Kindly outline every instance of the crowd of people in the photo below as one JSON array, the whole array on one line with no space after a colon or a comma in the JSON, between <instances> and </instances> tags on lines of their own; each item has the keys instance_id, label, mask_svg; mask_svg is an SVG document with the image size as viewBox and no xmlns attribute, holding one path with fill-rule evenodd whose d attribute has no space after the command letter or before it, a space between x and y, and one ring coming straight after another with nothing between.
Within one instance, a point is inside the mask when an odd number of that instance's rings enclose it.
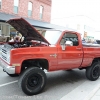
<instances>
[{"instance_id":1,"label":"crowd of people","mask_svg":"<svg viewBox=\"0 0 100 100\"><path fill-rule=\"evenodd\" d=\"M96 40L94 39L84 39L83 37L82 43L87 43L98 44Z\"/></svg>"}]
</instances>

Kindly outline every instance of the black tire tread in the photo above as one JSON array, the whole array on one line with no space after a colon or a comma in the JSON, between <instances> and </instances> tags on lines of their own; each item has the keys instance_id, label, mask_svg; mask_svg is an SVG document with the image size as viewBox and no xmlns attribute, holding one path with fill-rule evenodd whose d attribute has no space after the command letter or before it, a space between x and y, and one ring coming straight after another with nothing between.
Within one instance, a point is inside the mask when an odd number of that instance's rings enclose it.
<instances>
[{"instance_id":1,"label":"black tire tread","mask_svg":"<svg viewBox=\"0 0 100 100\"><path fill-rule=\"evenodd\" d=\"M23 72L20 76L19 81L18 79L18 84L19 86L25 94L30 95L34 95L40 93L42 91L46 84L46 74L43 72L45 71L43 71L37 67L32 67L28 68L24 71ZM43 86L41 90L35 93L30 93L26 91L24 91L26 90L22 88L22 82L24 77L25 79L25 76L31 72L32 71L38 72L38 71L42 73L43 76L45 81Z\"/></svg>"},{"instance_id":2,"label":"black tire tread","mask_svg":"<svg viewBox=\"0 0 100 100\"><path fill-rule=\"evenodd\" d=\"M93 62L93 64L89 67L86 69L86 76L89 80L94 81L98 79L100 77L94 78L93 78L91 74L93 73L91 73L93 69L96 65L100 66L100 65L98 62ZM99 68L99 75L100 73L100 67Z\"/></svg>"}]
</instances>

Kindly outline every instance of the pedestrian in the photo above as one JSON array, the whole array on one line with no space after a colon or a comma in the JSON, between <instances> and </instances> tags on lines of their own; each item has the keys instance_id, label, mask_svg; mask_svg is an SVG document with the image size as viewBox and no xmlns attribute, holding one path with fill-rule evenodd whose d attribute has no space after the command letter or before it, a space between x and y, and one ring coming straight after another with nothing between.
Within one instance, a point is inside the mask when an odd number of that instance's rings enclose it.
<instances>
[{"instance_id":1,"label":"pedestrian","mask_svg":"<svg viewBox=\"0 0 100 100\"><path fill-rule=\"evenodd\" d=\"M14 38L12 36L9 41L10 42L14 42Z\"/></svg>"},{"instance_id":2,"label":"pedestrian","mask_svg":"<svg viewBox=\"0 0 100 100\"><path fill-rule=\"evenodd\" d=\"M21 32L20 34L17 30L16 35L14 38L14 42L21 42L21 38L22 38Z\"/></svg>"}]
</instances>

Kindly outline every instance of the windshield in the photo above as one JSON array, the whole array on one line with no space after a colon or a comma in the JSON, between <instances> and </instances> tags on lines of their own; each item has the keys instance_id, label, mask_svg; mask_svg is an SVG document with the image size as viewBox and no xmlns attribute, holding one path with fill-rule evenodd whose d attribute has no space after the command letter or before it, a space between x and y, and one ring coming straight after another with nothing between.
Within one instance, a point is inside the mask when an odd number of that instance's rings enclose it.
<instances>
[{"instance_id":1,"label":"windshield","mask_svg":"<svg viewBox=\"0 0 100 100\"><path fill-rule=\"evenodd\" d=\"M51 31L53 30L49 31L47 30L43 32L42 31L42 36L51 44L56 44L56 43L58 40L62 32L60 31L55 31L57 30L53 31L55 30Z\"/></svg>"}]
</instances>

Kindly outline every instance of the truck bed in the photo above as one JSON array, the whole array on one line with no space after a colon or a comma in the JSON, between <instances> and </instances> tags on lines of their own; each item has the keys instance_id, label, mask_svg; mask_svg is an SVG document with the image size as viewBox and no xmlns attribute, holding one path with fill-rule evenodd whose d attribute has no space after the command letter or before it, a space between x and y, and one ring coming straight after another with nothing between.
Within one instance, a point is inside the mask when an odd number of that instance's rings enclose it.
<instances>
[{"instance_id":1,"label":"truck bed","mask_svg":"<svg viewBox=\"0 0 100 100\"><path fill-rule=\"evenodd\" d=\"M82 43L83 46L90 47L100 47L100 44L96 44L88 43Z\"/></svg>"}]
</instances>

